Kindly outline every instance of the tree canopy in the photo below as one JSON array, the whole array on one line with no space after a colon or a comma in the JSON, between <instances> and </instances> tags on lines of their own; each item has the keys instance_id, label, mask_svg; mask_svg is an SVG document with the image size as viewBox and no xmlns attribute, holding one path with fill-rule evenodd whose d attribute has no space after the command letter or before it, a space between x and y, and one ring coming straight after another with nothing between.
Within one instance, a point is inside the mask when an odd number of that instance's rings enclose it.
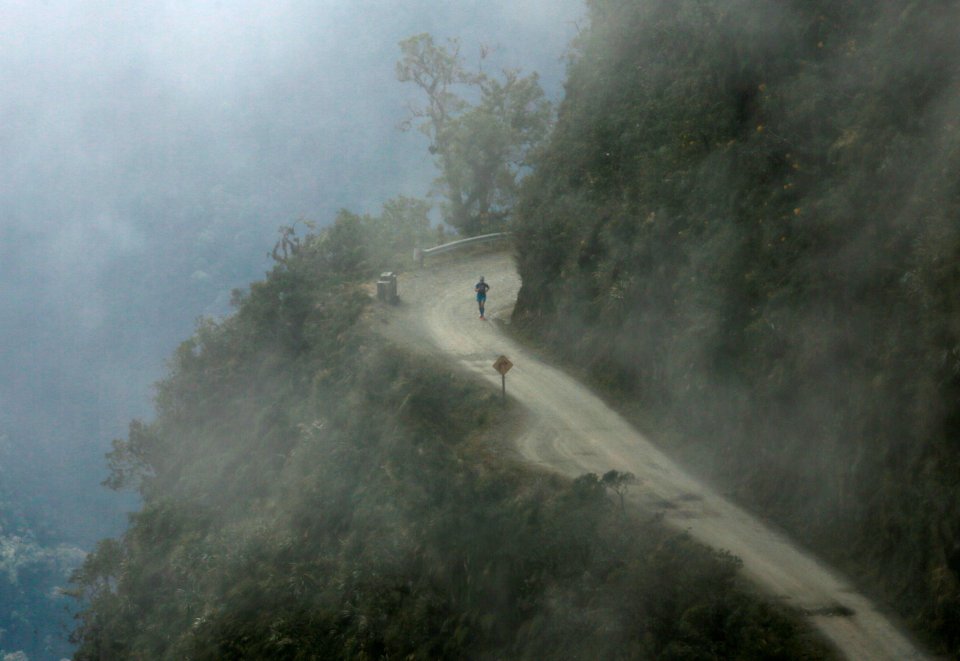
<instances>
[{"instance_id":1,"label":"tree canopy","mask_svg":"<svg viewBox=\"0 0 960 661\"><path fill-rule=\"evenodd\" d=\"M445 46L436 44L430 34L420 34L400 42L402 56L397 65L398 80L415 84L425 98L423 105L412 105L404 128L415 123L430 140L429 150L435 157L440 174L435 187L443 200L442 209L445 220L463 234L472 235L503 229L509 220L516 197L518 181L529 162L527 157L545 138L550 125L551 106L545 98L536 74L522 75L518 70L505 70L495 77L480 71L473 73L465 68L458 41L451 41Z\"/></svg>"}]
</instances>

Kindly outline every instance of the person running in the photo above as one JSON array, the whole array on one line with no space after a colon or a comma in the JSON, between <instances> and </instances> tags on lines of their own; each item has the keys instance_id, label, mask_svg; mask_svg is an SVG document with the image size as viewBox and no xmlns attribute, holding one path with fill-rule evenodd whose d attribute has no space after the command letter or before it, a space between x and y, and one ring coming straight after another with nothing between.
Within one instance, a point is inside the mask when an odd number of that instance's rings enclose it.
<instances>
[{"instance_id":1,"label":"person running","mask_svg":"<svg viewBox=\"0 0 960 661\"><path fill-rule=\"evenodd\" d=\"M479 281L475 286L476 298L478 304L481 321L485 319L484 312L487 291L491 288L485 281L483 276L480 276Z\"/></svg>"}]
</instances>

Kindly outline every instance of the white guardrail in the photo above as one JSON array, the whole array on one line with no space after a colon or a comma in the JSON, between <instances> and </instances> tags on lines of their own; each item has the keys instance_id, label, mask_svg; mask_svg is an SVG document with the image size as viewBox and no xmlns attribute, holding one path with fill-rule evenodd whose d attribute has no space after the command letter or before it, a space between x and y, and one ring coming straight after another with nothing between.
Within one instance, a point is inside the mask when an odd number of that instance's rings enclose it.
<instances>
[{"instance_id":1,"label":"white guardrail","mask_svg":"<svg viewBox=\"0 0 960 661\"><path fill-rule=\"evenodd\" d=\"M473 245L492 242L511 236L508 232L498 232L467 238L436 246L432 248L424 249L415 248L414 252L414 260L422 266L425 257L442 253Z\"/></svg>"}]
</instances>

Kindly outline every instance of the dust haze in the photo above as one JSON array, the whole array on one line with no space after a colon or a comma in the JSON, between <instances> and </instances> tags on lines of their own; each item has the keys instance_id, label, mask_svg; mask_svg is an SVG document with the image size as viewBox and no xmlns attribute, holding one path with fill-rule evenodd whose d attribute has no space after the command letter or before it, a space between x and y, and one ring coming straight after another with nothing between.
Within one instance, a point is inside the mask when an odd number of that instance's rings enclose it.
<instances>
[{"instance_id":1,"label":"dust haze","mask_svg":"<svg viewBox=\"0 0 960 661\"><path fill-rule=\"evenodd\" d=\"M0 294L5 308L0 325L0 502L5 510L0 535L17 535L20 558L29 565L42 547L89 548L98 539L119 532L132 503L103 490L103 455L131 418L151 415L151 383L162 375L164 362L200 316L227 314L231 290L263 277L278 227L304 217L327 225L341 208L368 213L398 194L423 197L435 173L421 135L397 131L409 94L394 77L398 41L420 31L459 38L474 52L483 44L495 47L500 64L538 70L552 96L559 96L564 54L583 8L580 2L551 3L548 13L541 2L238 2L80 3L65 1L0 5L0 147Z\"/></svg>"}]
</instances>

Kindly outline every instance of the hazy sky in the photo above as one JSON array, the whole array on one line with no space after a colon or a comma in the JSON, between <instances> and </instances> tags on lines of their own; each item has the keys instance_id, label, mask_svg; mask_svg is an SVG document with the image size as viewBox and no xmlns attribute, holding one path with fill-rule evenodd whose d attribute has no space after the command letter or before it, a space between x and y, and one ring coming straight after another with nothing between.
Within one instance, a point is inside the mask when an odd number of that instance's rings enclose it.
<instances>
[{"instance_id":1,"label":"hazy sky","mask_svg":"<svg viewBox=\"0 0 960 661\"><path fill-rule=\"evenodd\" d=\"M505 64L541 70L556 87L560 59L580 10L580 2L390 2L34 2L0 3L0 114L0 140L4 154L0 192L4 199L3 234L13 224L52 244L47 255L54 263L81 278L109 255L145 249L145 236L124 206L131 198L162 195L175 201L182 189L236 185L278 214L278 222L299 214L326 216L344 204L372 207L395 192L422 193L424 171L429 161L393 129L411 92L393 79L398 39L422 31L462 37L468 57L481 43L502 45L499 54Z\"/></svg>"},{"instance_id":2,"label":"hazy sky","mask_svg":"<svg viewBox=\"0 0 960 661\"><path fill-rule=\"evenodd\" d=\"M559 97L565 52L583 12L582 0L411 0L171 2L0 0L0 302L0 489L54 538L61 534L86 544L121 522L114 501L97 486L104 475L103 453L131 417L150 415L149 385L162 375L162 360L189 334L198 315L223 313L230 289L262 276L277 227L303 216L327 223L340 207L375 213L382 201L398 194L424 196L434 175L423 136L395 130L416 91L394 80L399 39L422 32L461 39L465 57L475 59L481 44L493 48L495 64L540 72L549 95Z\"/></svg>"}]
</instances>

